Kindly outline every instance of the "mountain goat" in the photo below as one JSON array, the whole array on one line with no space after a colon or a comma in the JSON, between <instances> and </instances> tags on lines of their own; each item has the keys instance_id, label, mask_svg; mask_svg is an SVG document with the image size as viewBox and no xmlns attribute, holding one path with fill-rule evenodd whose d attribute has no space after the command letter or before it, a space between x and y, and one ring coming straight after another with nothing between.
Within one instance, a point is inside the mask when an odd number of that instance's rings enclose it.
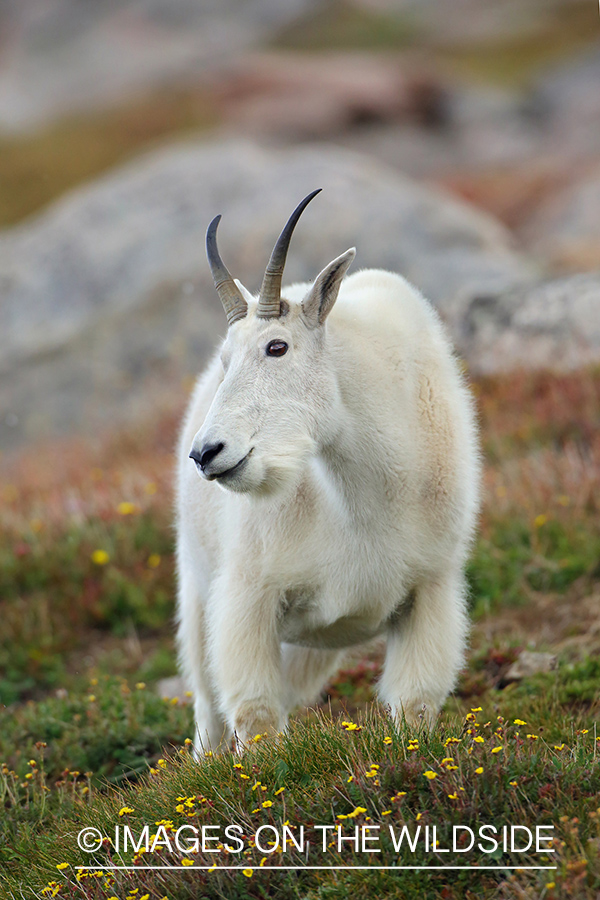
<instances>
[{"instance_id":1,"label":"mountain goat","mask_svg":"<svg viewBox=\"0 0 600 900\"><path fill-rule=\"evenodd\" d=\"M313 282L281 289L283 269L293 229L315 190L294 211L275 245L257 299L232 277L221 260L216 244L217 216L207 230L207 253L216 288L228 317L228 335L193 392L180 440L178 468L178 639L181 667L194 693L197 747L225 747L234 734L243 742L260 732L283 729L291 707L313 700L328 678L339 668L346 648L384 635L388 646L378 694L397 718L433 722L463 663L467 626L463 569L477 516L480 464L472 400L439 319L430 304L399 275L380 270L362 270L342 281L356 253L352 248L327 265Z\"/></svg>"}]
</instances>

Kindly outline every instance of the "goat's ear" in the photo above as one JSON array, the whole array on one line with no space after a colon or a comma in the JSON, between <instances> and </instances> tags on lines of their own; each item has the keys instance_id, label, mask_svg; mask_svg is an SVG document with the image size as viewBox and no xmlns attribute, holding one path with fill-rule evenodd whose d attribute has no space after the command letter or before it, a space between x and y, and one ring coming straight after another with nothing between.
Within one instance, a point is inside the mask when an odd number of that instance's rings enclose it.
<instances>
[{"instance_id":1,"label":"goat's ear","mask_svg":"<svg viewBox=\"0 0 600 900\"><path fill-rule=\"evenodd\" d=\"M311 328L315 328L324 323L332 308L337 298L341 283L356 254L355 248L351 248L330 263L325 268L317 277L313 285L302 303L302 311L306 324Z\"/></svg>"}]
</instances>

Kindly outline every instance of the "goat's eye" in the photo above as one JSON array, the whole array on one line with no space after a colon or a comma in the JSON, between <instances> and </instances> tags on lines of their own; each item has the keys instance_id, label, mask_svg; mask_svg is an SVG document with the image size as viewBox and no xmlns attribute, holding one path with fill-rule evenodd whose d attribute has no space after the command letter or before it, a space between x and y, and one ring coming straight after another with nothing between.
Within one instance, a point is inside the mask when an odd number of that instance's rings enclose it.
<instances>
[{"instance_id":1,"label":"goat's eye","mask_svg":"<svg viewBox=\"0 0 600 900\"><path fill-rule=\"evenodd\" d=\"M288 345L285 341L275 340L269 343L266 348L266 353L268 356L279 357L283 356L288 351Z\"/></svg>"}]
</instances>

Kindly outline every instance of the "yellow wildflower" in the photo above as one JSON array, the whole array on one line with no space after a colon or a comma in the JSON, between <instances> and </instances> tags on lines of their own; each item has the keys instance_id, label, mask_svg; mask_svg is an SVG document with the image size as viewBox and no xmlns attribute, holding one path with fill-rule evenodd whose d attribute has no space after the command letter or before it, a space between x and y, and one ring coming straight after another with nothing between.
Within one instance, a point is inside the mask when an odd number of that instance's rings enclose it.
<instances>
[{"instance_id":1,"label":"yellow wildflower","mask_svg":"<svg viewBox=\"0 0 600 900\"><path fill-rule=\"evenodd\" d=\"M118 505L117 509L120 515L131 515L136 512L136 508L135 504L127 501L123 501Z\"/></svg>"},{"instance_id":2,"label":"yellow wildflower","mask_svg":"<svg viewBox=\"0 0 600 900\"><path fill-rule=\"evenodd\" d=\"M352 812L348 814L348 818L354 818L362 814L367 812L367 809L359 806L357 806Z\"/></svg>"},{"instance_id":3,"label":"yellow wildflower","mask_svg":"<svg viewBox=\"0 0 600 900\"><path fill-rule=\"evenodd\" d=\"M432 780L438 777L436 772L435 772L431 770L428 770L423 773L425 777L429 780Z\"/></svg>"},{"instance_id":4,"label":"yellow wildflower","mask_svg":"<svg viewBox=\"0 0 600 900\"><path fill-rule=\"evenodd\" d=\"M181 861L181 865L184 866L192 866L194 865L194 861L188 858L183 858Z\"/></svg>"},{"instance_id":5,"label":"yellow wildflower","mask_svg":"<svg viewBox=\"0 0 600 900\"><path fill-rule=\"evenodd\" d=\"M127 814L133 813L135 809L125 806L121 808L118 814L121 817Z\"/></svg>"},{"instance_id":6,"label":"yellow wildflower","mask_svg":"<svg viewBox=\"0 0 600 900\"><path fill-rule=\"evenodd\" d=\"M476 774L482 774L484 770L483 767L479 766L481 767L476 768L475 771Z\"/></svg>"},{"instance_id":7,"label":"yellow wildflower","mask_svg":"<svg viewBox=\"0 0 600 900\"><path fill-rule=\"evenodd\" d=\"M109 554L105 550L99 549L95 549L91 555L91 559L93 563L100 566L105 565L109 562L110 558Z\"/></svg>"}]
</instances>

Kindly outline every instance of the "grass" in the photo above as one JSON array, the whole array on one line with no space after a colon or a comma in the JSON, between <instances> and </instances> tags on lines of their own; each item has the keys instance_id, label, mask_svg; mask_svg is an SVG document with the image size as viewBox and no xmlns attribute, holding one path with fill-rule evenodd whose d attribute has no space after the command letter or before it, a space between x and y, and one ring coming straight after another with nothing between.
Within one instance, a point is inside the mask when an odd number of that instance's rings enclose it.
<instances>
[{"instance_id":1,"label":"grass","mask_svg":"<svg viewBox=\"0 0 600 900\"><path fill-rule=\"evenodd\" d=\"M391 50L406 47L415 36L414 29L409 17L405 15L369 10L354 5L346 0L333 0L335 1L317 8L279 31L271 43L276 49L315 52L338 50Z\"/></svg>"},{"instance_id":2,"label":"grass","mask_svg":"<svg viewBox=\"0 0 600 900\"><path fill-rule=\"evenodd\" d=\"M292 25L282 29L272 42L277 49L310 52L323 52L332 50L401 51L411 48L425 54L449 71L471 82L493 83L515 89L526 88L543 68L585 50L593 45L598 35L598 12L588 0L575 0L567 4L555 4L554 8L544 10L532 27L515 35L502 33L486 38L470 38L463 43L453 37L449 43L444 32L434 28L430 35L426 15L423 20L406 10L402 12L357 6L347 0L337 0L306 14Z\"/></svg>"},{"instance_id":3,"label":"grass","mask_svg":"<svg viewBox=\"0 0 600 900\"><path fill-rule=\"evenodd\" d=\"M600 884L597 739L590 722L592 711L585 707L565 712L555 694L518 689L502 702L502 715L492 699L462 714L447 714L433 734L397 729L375 708L353 723L316 713L277 739L260 738L242 755L205 756L199 766L185 744L155 762L137 782L96 792L88 776L68 771L47 791L46 747L34 749L25 777L2 770L10 815L4 821L3 861L9 890L19 891L25 882L38 893L91 898L137 896L187 898L200 889L203 897L280 897L343 898L355 890L375 889L394 897L417 896L463 898L474 882L473 872L458 872L451 881L445 872L342 872L261 870L263 865L306 865L308 855L291 844L270 851L268 840L281 840L285 823L302 847L302 837L309 841L308 862L313 865L464 865L557 865L556 871L486 872L477 878L478 896L538 896L595 897ZM530 827L549 826L551 853L518 852L488 843L470 853L458 825L478 830L482 825ZM92 856L78 849L74 835L91 826L107 838ZM396 839L405 825L411 837L422 834L414 852L395 851L390 826ZM149 851L123 848L123 827L127 824L137 844L148 824ZM368 826L377 852L367 853L339 836L351 838ZM436 825L439 842L451 855L426 847L424 828ZM78 870L80 866L122 865L134 867L128 871ZM233 865L236 871L190 871L190 866ZM148 871L143 865L176 865L176 871ZM190 840L205 827L204 851ZM324 845L320 825L332 825ZM114 684L97 688L113 698ZM224 829L231 824L240 826L226 835ZM121 827L118 849L114 827ZM173 837L180 827L180 847ZM453 834L459 850L452 853Z\"/></svg>"},{"instance_id":4,"label":"grass","mask_svg":"<svg viewBox=\"0 0 600 900\"><path fill-rule=\"evenodd\" d=\"M595 898L600 887L598 815L600 640L596 619L600 592L600 372L592 370L568 375L515 375L476 383L486 458L484 512L469 571L474 626L469 664L432 735L395 727L373 701L380 652L348 664L331 685L319 710L297 716L285 737L259 740L239 758L229 754L193 762L187 742L193 728L190 705L164 700L156 690L157 679L175 672L172 631L173 557L170 481L177 410L132 434L120 433L89 443L73 441L46 447L43 464L34 453L0 460L0 495L3 499L0 547L0 688L5 709L0 715L0 790L5 813L0 819L0 896L173 900L195 896L232 898L269 897L333 900L350 895L463 898L473 891L484 898ZM442 847L452 836L452 825L555 825L557 871L406 872L370 871L270 871L264 865L299 862L299 852L259 853L248 841L260 825L272 825L280 835L285 821L306 827L312 865L448 864L448 860L492 864L486 854L434 854L419 843L414 854L394 852L388 828L437 826ZM133 830L164 821L167 836L180 825L240 825L245 837L243 853L218 857L203 851L142 854L133 871L77 878L76 866L118 857L109 843L90 858L77 849L75 834L87 825L113 836L115 823ZM353 853L350 841L321 850L317 825L340 825L348 838L357 826L380 825L380 854ZM528 645L557 654L556 670L507 684L507 668ZM540 863L535 854L506 854L500 847L491 858L495 864ZM205 865L228 861L249 871L209 872L191 869L182 859ZM147 860L181 866L174 872L147 872L139 867ZM128 864L136 853L119 857Z\"/></svg>"}]
</instances>

